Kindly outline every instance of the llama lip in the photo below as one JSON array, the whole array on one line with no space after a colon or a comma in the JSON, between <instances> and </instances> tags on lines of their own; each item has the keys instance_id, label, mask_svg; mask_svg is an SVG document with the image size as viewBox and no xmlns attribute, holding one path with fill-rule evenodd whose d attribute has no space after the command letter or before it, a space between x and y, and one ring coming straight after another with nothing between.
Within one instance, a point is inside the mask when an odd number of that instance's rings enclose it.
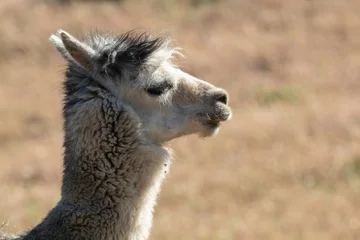
<instances>
[{"instance_id":1,"label":"llama lip","mask_svg":"<svg viewBox=\"0 0 360 240\"><path fill-rule=\"evenodd\" d=\"M199 120L204 126L211 128L218 128L221 124L221 122L228 120L231 116L231 114L220 114L206 113L202 113L197 115L200 117Z\"/></svg>"},{"instance_id":2,"label":"llama lip","mask_svg":"<svg viewBox=\"0 0 360 240\"><path fill-rule=\"evenodd\" d=\"M204 125L211 128L217 128L221 125L221 121L215 120L207 120L203 122Z\"/></svg>"},{"instance_id":3,"label":"llama lip","mask_svg":"<svg viewBox=\"0 0 360 240\"><path fill-rule=\"evenodd\" d=\"M227 110L229 111L220 111L217 113L199 113L198 116L199 117L205 121L216 122L218 123L224 121L230 120L232 115L231 110Z\"/></svg>"}]
</instances>

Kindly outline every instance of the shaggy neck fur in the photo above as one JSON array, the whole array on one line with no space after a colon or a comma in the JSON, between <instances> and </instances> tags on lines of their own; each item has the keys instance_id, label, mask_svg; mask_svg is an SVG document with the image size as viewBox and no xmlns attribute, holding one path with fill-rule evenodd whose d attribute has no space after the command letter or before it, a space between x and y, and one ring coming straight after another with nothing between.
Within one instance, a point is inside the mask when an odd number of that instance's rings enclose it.
<instances>
[{"instance_id":1,"label":"shaggy neck fur","mask_svg":"<svg viewBox=\"0 0 360 240\"><path fill-rule=\"evenodd\" d=\"M64 112L65 143L64 166L61 200L42 222L22 238L26 240L56 239L121 240L132 240L147 239L151 228L153 207L162 181L169 165L170 156L168 151L163 147L149 142L141 132L140 121L132 110L89 77L84 77L82 71L70 64L65 85L66 94Z\"/></svg>"}]
</instances>

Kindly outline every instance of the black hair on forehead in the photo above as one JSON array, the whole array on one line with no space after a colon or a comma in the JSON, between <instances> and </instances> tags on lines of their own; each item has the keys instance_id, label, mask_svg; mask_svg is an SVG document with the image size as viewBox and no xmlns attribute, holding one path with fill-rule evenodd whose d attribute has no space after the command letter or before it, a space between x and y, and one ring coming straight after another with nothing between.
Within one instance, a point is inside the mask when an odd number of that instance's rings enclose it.
<instances>
[{"instance_id":1,"label":"black hair on forehead","mask_svg":"<svg viewBox=\"0 0 360 240\"><path fill-rule=\"evenodd\" d=\"M134 31L130 31L115 37L114 49L121 52L128 53L125 55L132 56L136 56L140 59L145 60L153 53L158 50L162 48L165 41L165 38L161 36L151 37L147 32L141 33L137 33Z\"/></svg>"},{"instance_id":2,"label":"black hair on forehead","mask_svg":"<svg viewBox=\"0 0 360 240\"><path fill-rule=\"evenodd\" d=\"M153 53L165 47L166 38L163 36L152 37L146 32L139 33L133 30L132 30L119 35L113 36L101 34L94 34L91 39L91 45L96 48L99 54L98 62L103 65L104 70L108 73L116 74L120 74L124 71L132 71L146 63L148 59L150 59Z\"/></svg>"}]
</instances>

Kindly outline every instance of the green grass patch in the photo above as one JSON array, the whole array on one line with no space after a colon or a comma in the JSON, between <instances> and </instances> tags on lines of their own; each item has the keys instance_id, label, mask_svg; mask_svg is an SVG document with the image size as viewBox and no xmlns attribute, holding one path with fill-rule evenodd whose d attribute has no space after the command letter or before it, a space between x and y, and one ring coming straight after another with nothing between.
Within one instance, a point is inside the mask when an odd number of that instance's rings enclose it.
<instances>
[{"instance_id":1,"label":"green grass patch","mask_svg":"<svg viewBox=\"0 0 360 240\"><path fill-rule=\"evenodd\" d=\"M356 178L360 178L360 155L355 155L351 161L347 162L343 165L342 170L343 175L345 175L347 179Z\"/></svg>"},{"instance_id":2,"label":"green grass patch","mask_svg":"<svg viewBox=\"0 0 360 240\"><path fill-rule=\"evenodd\" d=\"M339 177L337 178L341 181L345 181L348 187L352 190L354 194L359 194L360 192L360 155L357 154L353 156L351 160L345 163L344 163L339 172Z\"/></svg>"},{"instance_id":3,"label":"green grass patch","mask_svg":"<svg viewBox=\"0 0 360 240\"><path fill-rule=\"evenodd\" d=\"M38 220L39 217L40 207L35 201L32 201L28 203L25 210L25 216L27 220L33 222L37 220Z\"/></svg>"},{"instance_id":4,"label":"green grass patch","mask_svg":"<svg viewBox=\"0 0 360 240\"><path fill-rule=\"evenodd\" d=\"M297 103L301 101L302 97L302 95L298 88L294 87L295 86L283 85L285 86L281 86L274 88L260 87L256 89L255 90L255 98L258 103L262 105L271 105L277 103Z\"/></svg>"}]
</instances>

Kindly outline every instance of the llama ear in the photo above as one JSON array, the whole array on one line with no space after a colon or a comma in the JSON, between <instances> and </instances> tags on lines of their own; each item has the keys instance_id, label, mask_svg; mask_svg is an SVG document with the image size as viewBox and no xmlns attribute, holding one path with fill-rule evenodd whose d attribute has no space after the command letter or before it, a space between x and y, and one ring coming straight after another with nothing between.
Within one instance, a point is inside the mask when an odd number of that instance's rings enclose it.
<instances>
[{"instance_id":1,"label":"llama ear","mask_svg":"<svg viewBox=\"0 0 360 240\"><path fill-rule=\"evenodd\" d=\"M68 33L62 30L59 30L56 35L51 35L49 39L55 46L57 49L66 60L71 61L71 60L87 70L90 71L94 68L93 58L96 52L92 48L76 39L76 38L72 36Z\"/></svg>"}]
</instances>

